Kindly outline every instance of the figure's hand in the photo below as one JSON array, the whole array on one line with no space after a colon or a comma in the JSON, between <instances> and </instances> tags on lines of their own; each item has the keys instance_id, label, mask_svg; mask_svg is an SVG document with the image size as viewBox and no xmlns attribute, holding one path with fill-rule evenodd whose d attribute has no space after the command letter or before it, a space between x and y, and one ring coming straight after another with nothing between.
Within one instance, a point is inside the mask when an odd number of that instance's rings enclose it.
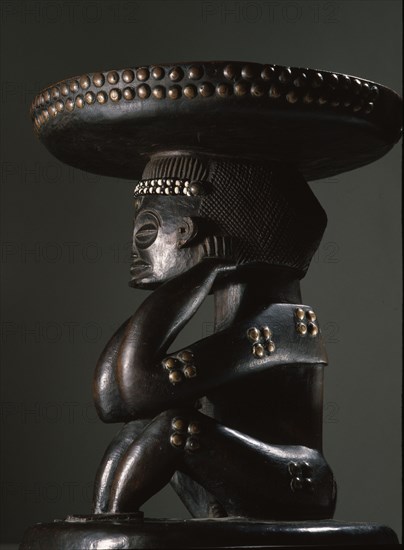
<instances>
[{"instance_id":1,"label":"figure's hand","mask_svg":"<svg viewBox=\"0 0 404 550\"><path fill-rule=\"evenodd\" d=\"M228 260L221 258L208 257L203 259L201 263L204 265L210 265L212 270L217 276L236 272L237 266L233 260Z\"/></svg>"}]
</instances>

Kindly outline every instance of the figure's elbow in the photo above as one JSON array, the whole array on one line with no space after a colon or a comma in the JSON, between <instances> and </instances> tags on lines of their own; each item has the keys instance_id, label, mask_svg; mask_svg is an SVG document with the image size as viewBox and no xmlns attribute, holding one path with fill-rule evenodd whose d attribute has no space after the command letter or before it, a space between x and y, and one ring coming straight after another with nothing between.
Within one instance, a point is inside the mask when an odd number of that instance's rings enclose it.
<instances>
[{"instance_id":1,"label":"figure's elbow","mask_svg":"<svg viewBox=\"0 0 404 550\"><path fill-rule=\"evenodd\" d=\"M93 398L96 410L99 417L104 423L110 423L127 422L129 418L128 411L122 398L120 395L119 390L115 381L111 376L112 372L108 369L101 369L97 368L93 384Z\"/></svg>"},{"instance_id":2,"label":"figure's elbow","mask_svg":"<svg viewBox=\"0 0 404 550\"><path fill-rule=\"evenodd\" d=\"M136 363L136 367L128 368L123 365L118 363L117 374L117 379L120 395L126 409L132 419L137 419L148 418L162 412L168 405L167 396L161 383L161 381L152 368L142 368L140 363Z\"/></svg>"}]
</instances>

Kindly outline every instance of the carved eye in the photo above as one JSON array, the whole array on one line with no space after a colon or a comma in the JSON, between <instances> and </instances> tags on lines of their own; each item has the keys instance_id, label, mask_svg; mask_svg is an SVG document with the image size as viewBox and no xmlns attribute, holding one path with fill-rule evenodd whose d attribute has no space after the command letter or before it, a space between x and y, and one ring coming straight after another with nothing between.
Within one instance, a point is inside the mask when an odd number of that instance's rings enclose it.
<instances>
[{"instance_id":1,"label":"carved eye","mask_svg":"<svg viewBox=\"0 0 404 550\"><path fill-rule=\"evenodd\" d=\"M157 217L150 212L142 214L141 219L136 225L140 225L139 226L135 233L135 242L136 246L140 249L146 249L156 240L159 228L159 223Z\"/></svg>"}]
</instances>

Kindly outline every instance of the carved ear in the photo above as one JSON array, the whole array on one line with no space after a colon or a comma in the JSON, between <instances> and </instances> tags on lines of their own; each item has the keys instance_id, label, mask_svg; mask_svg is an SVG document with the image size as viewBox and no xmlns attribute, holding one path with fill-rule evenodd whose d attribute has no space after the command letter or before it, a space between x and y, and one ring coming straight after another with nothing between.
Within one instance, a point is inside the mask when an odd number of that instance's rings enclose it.
<instances>
[{"instance_id":1,"label":"carved ear","mask_svg":"<svg viewBox=\"0 0 404 550\"><path fill-rule=\"evenodd\" d=\"M184 217L180 225L177 230L178 234L177 244L178 248L182 248L190 244L192 240L196 237L198 230L198 225L195 219L188 217Z\"/></svg>"}]
</instances>

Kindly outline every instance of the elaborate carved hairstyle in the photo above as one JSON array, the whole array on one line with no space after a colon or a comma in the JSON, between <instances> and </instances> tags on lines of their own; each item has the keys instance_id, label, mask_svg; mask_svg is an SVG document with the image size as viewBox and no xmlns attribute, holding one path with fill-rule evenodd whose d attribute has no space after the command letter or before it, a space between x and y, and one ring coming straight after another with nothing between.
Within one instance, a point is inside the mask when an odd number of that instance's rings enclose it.
<instances>
[{"instance_id":1,"label":"elaborate carved hairstyle","mask_svg":"<svg viewBox=\"0 0 404 550\"><path fill-rule=\"evenodd\" d=\"M144 171L141 184L136 187L135 194L160 193L164 195L185 195L199 203L198 215L206 221L205 227L212 221L215 234L233 238L233 252L238 263L262 262L275 266L290 268L298 272L300 277L304 276L313 255L318 246L327 223L326 214L302 176L292 167L274 164L260 164L250 161L219 157L203 157L199 155L174 154L170 156L157 156L152 159Z\"/></svg>"}]
</instances>

